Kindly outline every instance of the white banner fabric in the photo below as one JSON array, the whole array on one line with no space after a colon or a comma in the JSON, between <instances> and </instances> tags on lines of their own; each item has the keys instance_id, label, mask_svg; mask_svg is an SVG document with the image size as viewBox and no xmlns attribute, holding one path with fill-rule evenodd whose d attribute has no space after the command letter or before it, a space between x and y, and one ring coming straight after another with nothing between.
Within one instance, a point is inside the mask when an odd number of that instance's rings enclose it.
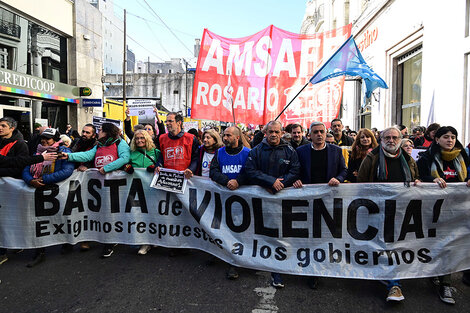
<instances>
[{"instance_id":1,"label":"white banner fabric","mask_svg":"<svg viewBox=\"0 0 470 313\"><path fill-rule=\"evenodd\" d=\"M144 170L138 170L132 175L120 171L102 175L93 169L86 172L76 172L66 181L41 189L36 189L26 186L23 181L10 178L0 178L0 247L13 248L31 248L86 241L135 245L148 244L168 247L201 249L237 266L290 274L369 279L398 279L437 276L470 268L470 189L463 183L448 184L448 188L440 189L434 183L408 187L403 184L342 184L336 188L323 185L307 185L300 189L288 188L274 195L257 186L244 186L233 192L203 177L193 177L188 181L185 193L177 194L149 188L153 176Z\"/></svg>"}]
</instances>

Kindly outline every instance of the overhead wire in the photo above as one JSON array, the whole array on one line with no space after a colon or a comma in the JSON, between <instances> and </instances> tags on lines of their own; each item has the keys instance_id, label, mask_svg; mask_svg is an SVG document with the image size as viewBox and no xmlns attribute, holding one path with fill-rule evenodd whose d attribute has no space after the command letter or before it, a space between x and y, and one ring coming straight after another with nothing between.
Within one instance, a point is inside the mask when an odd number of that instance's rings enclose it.
<instances>
[{"instance_id":1,"label":"overhead wire","mask_svg":"<svg viewBox=\"0 0 470 313\"><path fill-rule=\"evenodd\" d=\"M138 15L126 9L126 11L128 15L130 15L142 20L148 22L161 26L165 26L160 23L159 23L154 20L150 20L148 19ZM197 35L191 34L174 28L170 28L173 30L184 35L192 37L198 37ZM114 5L123 10L126 8L124 8L116 4L114 4ZM148 11L148 9L143 6L142 5L142 4L138 2L144 9Z\"/></svg>"},{"instance_id":2,"label":"overhead wire","mask_svg":"<svg viewBox=\"0 0 470 313\"><path fill-rule=\"evenodd\" d=\"M145 3L149 8L153 14L154 15L159 19L170 32L183 46L184 47L188 50L190 54L193 54L193 51L186 46L183 42L173 31L164 21L154 10L148 3L147 0L143 0Z\"/></svg>"}]
</instances>

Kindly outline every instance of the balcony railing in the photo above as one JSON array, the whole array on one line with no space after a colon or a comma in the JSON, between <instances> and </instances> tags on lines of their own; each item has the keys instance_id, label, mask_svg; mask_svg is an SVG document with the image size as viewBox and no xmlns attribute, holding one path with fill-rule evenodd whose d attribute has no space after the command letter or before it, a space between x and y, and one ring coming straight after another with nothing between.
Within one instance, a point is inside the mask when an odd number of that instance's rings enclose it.
<instances>
[{"instance_id":1,"label":"balcony railing","mask_svg":"<svg viewBox=\"0 0 470 313\"><path fill-rule=\"evenodd\" d=\"M0 34L2 34L14 37L20 39L21 33L21 28L19 25L9 22L8 21L0 20Z\"/></svg>"}]
</instances>

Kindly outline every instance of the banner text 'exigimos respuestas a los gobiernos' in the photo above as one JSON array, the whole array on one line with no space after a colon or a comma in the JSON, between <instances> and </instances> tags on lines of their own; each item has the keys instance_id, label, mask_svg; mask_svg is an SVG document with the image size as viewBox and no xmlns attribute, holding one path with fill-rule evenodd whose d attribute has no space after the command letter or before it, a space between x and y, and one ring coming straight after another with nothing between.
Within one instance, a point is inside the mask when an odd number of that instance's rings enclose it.
<instances>
[{"instance_id":1,"label":"banner text 'exigimos respuestas a los gobiernos'","mask_svg":"<svg viewBox=\"0 0 470 313\"><path fill-rule=\"evenodd\" d=\"M68 180L40 189L28 188L20 179L0 178L0 247L13 248L30 248L85 241L128 244L150 244L168 247L201 249L237 266L263 270L304 275L374 279L387 279L435 276L470 268L470 193L464 183L451 184L444 190L430 183L408 187L402 184L342 184L336 188L323 185L307 185L300 189L288 188L274 195L257 186L244 186L235 191L231 191L205 178L195 177L189 180L185 193L179 194L149 188L152 176L145 171L138 170L132 175L122 172L102 175L93 170L82 173L76 171Z\"/></svg>"}]
</instances>

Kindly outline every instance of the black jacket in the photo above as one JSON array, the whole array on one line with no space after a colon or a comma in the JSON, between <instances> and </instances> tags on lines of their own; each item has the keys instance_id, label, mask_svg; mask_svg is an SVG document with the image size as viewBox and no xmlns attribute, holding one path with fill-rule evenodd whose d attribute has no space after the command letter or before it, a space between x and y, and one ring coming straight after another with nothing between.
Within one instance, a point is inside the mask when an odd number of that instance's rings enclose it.
<instances>
[{"instance_id":1,"label":"black jacket","mask_svg":"<svg viewBox=\"0 0 470 313\"><path fill-rule=\"evenodd\" d=\"M290 187L299 178L300 172L300 165L297 153L283 138L278 146L272 146L267 143L266 137L262 142L251 150L245 165L246 174L249 184L258 185L266 188L270 188L273 192L277 192L272 187L277 178L283 178L282 182L285 187Z\"/></svg>"},{"instance_id":2,"label":"black jacket","mask_svg":"<svg viewBox=\"0 0 470 313\"><path fill-rule=\"evenodd\" d=\"M26 156L6 156L0 155L0 169L9 167L12 168L20 168L22 169L27 166L32 164L39 163L44 161L44 157L42 155Z\"/></svg>"},{"instance_id":3,"label":"black jacket","mask_svg":"<svg viewBox=\"0 0 470 313\"><path fill-rule=\"evenodd\" d=\"M296 143L293 139L291 139L290 143L292 147L296 150L299 147L305 145L312 143L311 142L307 140L303 135L302 137L302 141L301 139L300 143Z\"/></svg>"},{"instance_id":4,"label":"black jacket","mask_svg":"<svg viewBox=\"0 0 470 313\"><path fill-rule=\"evenodd\" d=\"M429 148L429 149L425 151L420 153L420 157L417 162L418 170L420 175L420 179L425 182L431 182L435 179L431 174L431 167L434 161L435 163L434 156L436 153L440 153L440 149L441 149L439 145L433 142ZM461 149L461 154L465 162L467 169L470 165L470 161L465 149ZM439 167L437 167L439 172L439 176L445 180L445 176ZM465 180L466 182L470 176L470 172L467 172L467 176Z\"/></svg>"},{"instance_id":5,"label":"black jacket","mask_svg":"<svg viewBox=\"0 0 470 313\"><path fill-rule=\"evenodd\" d=\"M342 136L338 142L335 137L335 139L334 139L336 144L339 146L352 146L354 139L346 134L345 132L342 132Z\"/></svg>"},{"instance_id":6,"label":"black jacket","mask_svg":"<svg viewBox=\"0 0 470 313\"><path fill-rule=\"evenodd\" d=\"M20 157L24 156L25 157L29 155L28 147L26 143L23 139L22 134L15 128L11 137L7 139L0 139L0 150L8 144L16 141L9 151L6 156L9 157ZM6 167L0 166L0 177L4 177L7 176L17 178L21 178L22 172L24 166L16 167Z\"/></svg>"}]
</instances>

